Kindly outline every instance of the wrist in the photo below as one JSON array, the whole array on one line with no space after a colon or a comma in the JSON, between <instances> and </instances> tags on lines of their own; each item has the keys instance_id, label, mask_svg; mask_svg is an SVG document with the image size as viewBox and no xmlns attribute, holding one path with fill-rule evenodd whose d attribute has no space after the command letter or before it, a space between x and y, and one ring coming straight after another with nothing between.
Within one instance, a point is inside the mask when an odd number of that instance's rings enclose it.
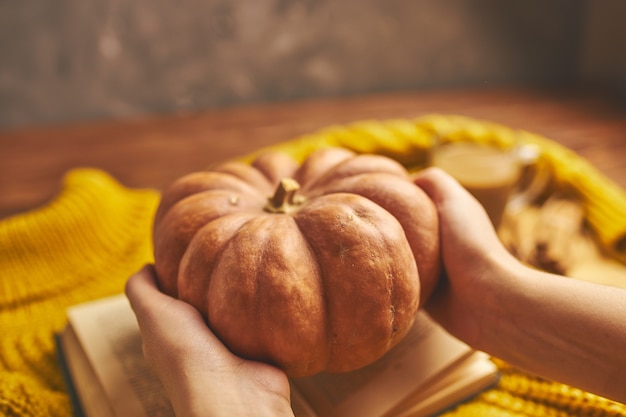
<instances>
[{"instance_id":1,"label":"wrist","mask_svg":"<svg viewBox=\"0 0 626 417\"><path fill-rule=\"evenodd\" d=\"M218 388L209 386L212 384L200 384L192 389L193 392L188 392L186 397L177 399L171 397L176 416L191 417L209 416L214 417L234 417L255 416L280 417L284 416L293 417L293 412L288 399L276 393L265 391L256 387L248 387L246 381L236 384L222 384Z\"/></svg>"},{"instance_id":2,"label":"wrist","mask_svg":"<svg viewBox=\"0 0 626 417\"><path fill-rule=\"evenodd\" d=\"M473 305L476 331L468 342L473 347L497 357L509 360L513 360L512 354L516 356L524 351L524 334L528 331L527 327L528 323L536 324L540 317L536 317L536 311L531 311L536 303L536 290L541 284L540 272L516 261L499 258L494 264L492 269L478 290L483 296L476 299Z\"/></svg>"},{"instance_id":3,"label":"wrist","mask_svg":"<svg viewBox=\"0 0 626 417\"><path fill-rule=\"evenodd\" d=\"M491 253L483 264L484 268L474 272L472 279L467 282L467 286L454 302L461 306L460 310L454 313L458 319L457 337L475 349L487 351L493 346L492 339L498 336L498 327L510 328L511 313L514 312L519 299L519 295L528 292L525 288L532 270L520 263L507 253Z\"/></svg>"}]
</instances>

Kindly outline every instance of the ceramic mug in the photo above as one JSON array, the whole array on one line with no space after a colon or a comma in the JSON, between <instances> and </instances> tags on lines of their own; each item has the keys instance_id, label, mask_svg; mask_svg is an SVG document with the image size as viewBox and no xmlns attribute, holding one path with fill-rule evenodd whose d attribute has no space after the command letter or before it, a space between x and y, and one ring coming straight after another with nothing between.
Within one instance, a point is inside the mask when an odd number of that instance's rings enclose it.
<instances>
[{"instance_id":1,"label":"ceramic mug","mask_svg":"<svg viewBox=\"0 0 626 417\"><path fill-rule=\"evenodd\" d=\"M544 190L547 183L547 178L545 172L534 170L533 177L526 185L522 186L522 178L536 162L539 156L539 149L532 145L517 145L507 149L470 142L449 142L435 144L431 149L430 158L430 165L441 168L457 180L482 204L495 227L499 228L507 206L513 205L517 208L532 201Z\"/></svg>"}]
</instances>

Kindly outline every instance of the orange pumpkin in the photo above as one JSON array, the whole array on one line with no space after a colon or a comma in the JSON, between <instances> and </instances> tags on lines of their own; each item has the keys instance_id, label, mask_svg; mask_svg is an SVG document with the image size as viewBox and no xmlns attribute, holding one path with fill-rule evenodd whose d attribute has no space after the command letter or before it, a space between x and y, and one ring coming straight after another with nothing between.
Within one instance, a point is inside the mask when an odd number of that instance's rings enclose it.
<instances>
[{"instance_id":1,"label":"orange pumpkin","mask_svg":"<svg viewBox=\"0 0 626 417\"><path fill-rule=\"evenodd\" d=\"M189 174L174 183L163 193L154 228L155 263L160 289L189 303L202 313L213 332L237 355L274 364L282 368L291 376L311 375L321 371L342 372L362 367L382 356L404 336L412 324L420 303L433 289L440 271L440 260L437 213L431 201L421 189L412 183L406 170L392 159L376 155L357 155L345 149L332 148L316 151L300 166L288 156L275 152L264 153L250 165L231 161L208 171Z\"/></svg>"}]
</instances>

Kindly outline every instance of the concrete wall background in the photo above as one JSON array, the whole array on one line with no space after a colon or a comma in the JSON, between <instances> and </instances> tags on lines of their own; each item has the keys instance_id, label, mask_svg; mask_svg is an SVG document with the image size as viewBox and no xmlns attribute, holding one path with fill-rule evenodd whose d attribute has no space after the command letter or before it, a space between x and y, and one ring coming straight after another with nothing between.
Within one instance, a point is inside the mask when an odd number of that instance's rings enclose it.
<instances>
[{"instance_id":1,"label":"concrete wall background","mask_svg":"<svg viewBox=\"0 0 626 417\"><path fill-rule=\"evenodd\" d=\"M600 1L589 1L585 15L585 24L582 34L580 65L580 78L598 82L626 94L626 1L620 0L602 0Z\"/></svg>"},{"instance_id":2,"label":"concrete wall background","mask_svg":"<svg viewBox=\"0 0 626 417\"><path fill-rule=\"evenodd\" d=\"M623 0L600 1L586 0L257 0L0 0L0 128L100 119L123 118L162 112L188 111L245 103L393 90L520 83L544 84L567 83L582 78L626 83L625 29L626 13ZM603 46L607 37L617 37L622 45ZM608 19L612 22L612 33L604 23Z\"/></svg>"}]
</instances>

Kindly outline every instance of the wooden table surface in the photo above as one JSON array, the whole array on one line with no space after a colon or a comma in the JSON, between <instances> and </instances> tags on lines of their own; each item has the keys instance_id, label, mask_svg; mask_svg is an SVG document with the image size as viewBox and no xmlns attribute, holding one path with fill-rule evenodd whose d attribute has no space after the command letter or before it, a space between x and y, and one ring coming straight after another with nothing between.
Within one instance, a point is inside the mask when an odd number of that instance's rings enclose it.
<instances>
[{"instance_id":1,"label":"wooden table surface","mask_svg":"<svg viewBox=\"0 0 626 417\"><path fill-rule=\"evenodd\" d=\"M162 188L179 176L231 157L245 154L261 147L292 139L333 124L343 124L365 119L413 118L428 113L459 114L500 123L541 134L578 152L621 186L626 188L626 104L608 94L578 89L548 90L515 88L407 92L258 105L212 110L196 114L170 115L133 120L115 121L0 131L0 219L42 205L57 193L64 173L73 168L88 166L106 170L126 186Z\"/></svg>"}]
</instances>

